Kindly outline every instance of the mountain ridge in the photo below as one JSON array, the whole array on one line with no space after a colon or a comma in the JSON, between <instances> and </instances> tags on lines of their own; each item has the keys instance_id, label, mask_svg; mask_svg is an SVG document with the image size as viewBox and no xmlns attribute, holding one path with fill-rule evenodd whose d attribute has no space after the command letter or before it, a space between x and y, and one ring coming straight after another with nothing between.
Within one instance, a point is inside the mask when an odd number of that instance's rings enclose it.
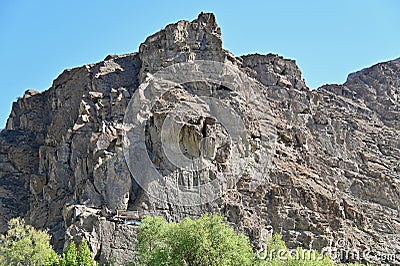
<instances>
[{"instance_id":1,"label":"mountain ridge","mask_svg":"<svg viewBox=\"0 0 400 266\"><path fill-rule=\"evenodd\" d=\"M145 214L161 215L170 220L179 220L188 215L195 217L205 212L218 212L223 214L251 239L255 247L262 241L265 228L272 226L275 231L281 232L289 247L300 246L321 249L333 240L346 239L351 248L362 250L370 249L374 254L400 252L399 240L400 142L399 90L400 86L400 59L377 64L354 74L342 85L333 84L310 90L302 78L300 69L293 60L270 54L266 55L254 54L237 57L222 48L221 32L212 13L202 13L193 21L179 21L150 36L140 45L139 52L122 55L110 55L100 62L66 70L55 79L50 89L40 93L28 91L14 104L5 130L0 133L0 169L1 233L6 230L6 221L19 215L38 228L49 228L55 247L60 250L66 242L84 237L88 239L92 252L102 264L112 255L122 260L131 257L134 251L130 241L135 241L136 229L131 226L116 223L109 214L121 209L138 210ZM231 144L229 149L224 149L226 131L219 126L184 122L187 138L183 138L183 146L196 151L190 139L201 135L204 129L217 140L215 146L206 146L219 159L211 165L209 173L213 175L224 173L224 167L233 167L243 156L253 165L223 197L204 205L192 207L176 206L155 200L142 190L129 170L123 152L123 123L129 103L148 76L178 63L193 62L197 60L211 60L226 64L260 84L259 97L247 105L235 94L227 90L218 92L222 98L236 104L234 110L242 116L249 137L246 142L252 154L231 155L235 145ZM146 132L148 153L157 167L168 177L175 171L160 150L161 138L157 135L165 118L176 98L193 105L191 97L180 87L156 106ZM399 260L391 261L372 257L362 259L366 262L399 264ZM191 88L195 95L204 95L204 84L198 83ZM252 119L253 114L268 114L269 124ZM250 187L251 181L261 174L261 183L254 191ZM276 140L273 154L269 153L269 138ZM197 114L189 114L194 122L198 120ZM271 160L268 164L259 159L265 157ZM191 173L184 173L185 177L191 178Z\"/></svg>"}]
</instances>

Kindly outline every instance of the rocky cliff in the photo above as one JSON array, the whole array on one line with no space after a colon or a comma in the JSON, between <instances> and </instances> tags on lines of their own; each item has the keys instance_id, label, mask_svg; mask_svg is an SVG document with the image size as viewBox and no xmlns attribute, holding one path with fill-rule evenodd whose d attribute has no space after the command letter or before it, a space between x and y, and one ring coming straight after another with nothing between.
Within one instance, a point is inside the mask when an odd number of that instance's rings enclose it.
<instances>
[{"instance_id":1,"label":"rocky cliff","mask_svg":"<svg viewBox=\"0 0 400 266\"><path fill-rule=\"evenodd\" d=\"M263 55L255 54L237 57L222 48L221 33L213 14L202 14L192 22L180 21L147 38L137 53L107 56L102 62L65 70L45 92L28 91L14 104L5 129L0 134L0 231L5 232L7 220L20 215L39 228L49 228L55 246L60 250L66 241L86 237L96 258L102 263L111 257L121 260L132 258L137 227L118 223L113 218L117 210L137 210L142 214L161 215L170 220L179 220L187 216L195 217L205 212L218 212L226 215L237 229L246 233L256 247L262 240L267 227L281 233L290 247L301 246L318 249L339 244L339 248L371 252L360 260L376 263L400 264L399 259L386 258L381 254L400 254L400 59L385 62L349 75L343 85L327 85L312 91L308 89L295 62L273 54ZM144 188L136 175L149 169L131 168L139 164L126 158L126 113L142 101L152 101L152 95L140 89L157 74L180 63L209 62L227 65L238 77L233 86L205 79L178 83L164 94L141 116L130 118L132 123L146 117L143 146L154 168L166 180L177 180L178 184L187 187L216 180L221 188L217 198L198 205L171 200L182 197L167 189L158 191L158 199ZM194 160L200 157L208 163L206 168L190 171L170 162L163 143L172 141L173 136L161 136L162 129L166 120L181 124L177 133L180 147L186 157ZM213 98L229 106L242 122L243 130L238 138L229 138L229 127L212 115L204 97ZM181 103L190 107L190 111L175 109ZM216 178L229 175L233 178ZM171 111L175 116L169 119Z\"/></svg>"}]
</instances>

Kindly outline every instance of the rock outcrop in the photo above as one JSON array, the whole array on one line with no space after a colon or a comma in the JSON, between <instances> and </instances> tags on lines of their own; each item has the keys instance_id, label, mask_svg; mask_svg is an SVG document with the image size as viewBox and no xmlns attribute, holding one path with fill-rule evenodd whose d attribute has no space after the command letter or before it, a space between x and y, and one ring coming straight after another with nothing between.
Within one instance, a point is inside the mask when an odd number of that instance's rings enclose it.
<instances>
[{"instance_id":1,"label":"rock outcrop","mask_svg":"<svg viewBox=\"0 0 400 266\"><path fill-rule=\"evenodd\" d=\"M117 210L138 210L141 214L161 215L170 220L179 220L187 216L195 217L205 212L218 212L227 216L237 229L246 233L256 247L262 239L265 229L271 227L281 233L290 247L300 246L319 249L335 244L339 240L346 240L346 249L370 250L370 256L360 259L373 263L400 264L399 259L387 258L381 254L400 254L400 59L384 62L350 75L343 85L326 85L314 91L308 89L295 62L276 55L263 55L255 54L237 57L222 48L221 33L213 14L202 14L192 22L180 21L147 38L137 53L107 56L102 62L64 71L47 91L42 92L28 91L14 105L5 129L0 134L0 232L6 231L6 222L13 217L21 216L38 228L49 228L55 246L61 250L66 241L87 237L95 257L102 263L112 258L122 261L133 257L136 234L136 226L120 224L113 219ZM169 163L162 149L160 131L168 114L179 101L191 105L194 112L178 115L190 117L182 125L181 143L187 157L199 157L199 143L205 135L212 141L201 146L211 162L205 178L210 180L236 166L234 156L247 159L247 171L234 179L238 182L221 184L226 188L220 198L199 206L176 206L168 202L160 202L143 191L132 175L124 156L124 124L125 112L140 84L151 78L154 73L176 63L193 62L199 60L210 60L227 64L257 84L256 96L250 104L239 97L234 88L200 82L178 86L163 97L151 111L152 116L146 127L146 147L153 163L164 177L172 176L177 170L183 183L192 173L181 171ZM239 143L229 142L227 129L207 115L199 96L217 95L224 103L229 103L244 123L246 134ZM235 153L235 148L243 146L247 148ZM268 150L272 138L274 147ZM253 186L255 178L260 182Z\"/></svg>"}]
</instances>

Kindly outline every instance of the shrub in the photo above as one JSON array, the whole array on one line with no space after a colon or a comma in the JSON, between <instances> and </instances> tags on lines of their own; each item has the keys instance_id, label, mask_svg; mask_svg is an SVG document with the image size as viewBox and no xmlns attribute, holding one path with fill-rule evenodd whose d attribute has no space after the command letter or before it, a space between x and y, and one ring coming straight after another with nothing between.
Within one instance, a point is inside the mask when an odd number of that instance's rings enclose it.
<instances>
[{"instance_id":1,"label":"shrub","mask_svg":"<svg viewBox=\"0 0 400 266\"><path fill-rule=\"evenodd\" d=\"M254 254L247 238L242 234L237 234L232 228L228 227L223 217L216 215L203 215L200 219L194 220L187 218L180 223L167 223L163 218L157 217L153 218L149 217L145 217L142 221L138 237L138 244L137 248L140 265L215 265L221 266L233 265L253 265L254 259Z\"/></svg>"}]
</instances>

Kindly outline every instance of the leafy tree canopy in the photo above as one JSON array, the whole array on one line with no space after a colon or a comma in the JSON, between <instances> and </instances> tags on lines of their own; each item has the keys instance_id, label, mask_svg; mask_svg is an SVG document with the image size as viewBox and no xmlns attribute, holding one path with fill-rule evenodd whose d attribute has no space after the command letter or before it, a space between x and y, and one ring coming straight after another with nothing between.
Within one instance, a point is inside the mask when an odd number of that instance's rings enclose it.
<instances>
[{"instance_id":1,"label":"leafy tree canopy","mask_svg":"<svg viewBox=\"0 0 400 266\"><path fill-rule=\"evenodd\" d=\"M51 236L45 231L37 230L33 227L25 224L24 220L20 218L16 218L9 221L8 226L8 232L4 235L0 235L0 265L21 266L91 266L95 265L95 261L91 256L87 241L84 239L77 250L75 243L73 242L66 248L61 256L57 256L50 243Z\"/></svg>"},{"instance_id":2,"label":"leafy tree canopy","mask_svg":"<svg viewBox=\"0 0 400 266\"><path fill-rule=\"evenodd\" d=\"M332 266L336 264L327 256L323 256L316 250L306 250L299 248L293 250L289 250L279 234L274 234L270 236L264 251L258 254L254 253L248 239L242 234L237 233L227 225L223 217L219 215L209 215L207 214L196 220L187 218L180 223L169 223L160 217L147 217L142 220L142 224L139 232L137 248L139 265L154 266L158 265L181 266L189 265L193 266L210 265L219 265L223 266L240 265L269 266L298 266L302 265L317 266Z\"/></svg>"},{"instance_id":3,"label":"leafy tree canopy","mask_svg":"<svg viewBox=\"0 0 400 266\"><path fill-rule=\"evenodd\" d=\"M65 249L59 260L58 264L56 265L61 266L91 266L96 265L94 260L91 256L89 247L88 246L87 242L84 238L79 247L79 249L76 248L76 244L73 240Z\"/></svg>"},{"instance_id":4,"label":"leafy tree canopy","mask_svg":"<svg viewBox=\"0 0 400 266\"><path fill-rule=\"evenodd\" d=\"M138 237L138 248L139 263L142 265L201 265L235 266L233 265L252 265L255 257L250 244L244 235L236 233L233 229L226 225L224 218L218 215L207 215L207 214L196 220L187 218L180 223L168 223L163 218L157 217L147 217L143 219L140 231Z\"/></svg>"},{"instance_id":5,"label":"leafy tree canopy","mask_svg":"<svg viewBox=\"0 0 400 266\"><path fill-rule=\"evenodd\" d=\"M6 234L0 236L0 265L24 265L41 266L54 265L57 261L57 256L50 244L50 235L45 231L37 231L34 227L25 224L24 220L20 218L16 218L9 221L8 226L9 228Z\"/></svg>"}]
</instances>

